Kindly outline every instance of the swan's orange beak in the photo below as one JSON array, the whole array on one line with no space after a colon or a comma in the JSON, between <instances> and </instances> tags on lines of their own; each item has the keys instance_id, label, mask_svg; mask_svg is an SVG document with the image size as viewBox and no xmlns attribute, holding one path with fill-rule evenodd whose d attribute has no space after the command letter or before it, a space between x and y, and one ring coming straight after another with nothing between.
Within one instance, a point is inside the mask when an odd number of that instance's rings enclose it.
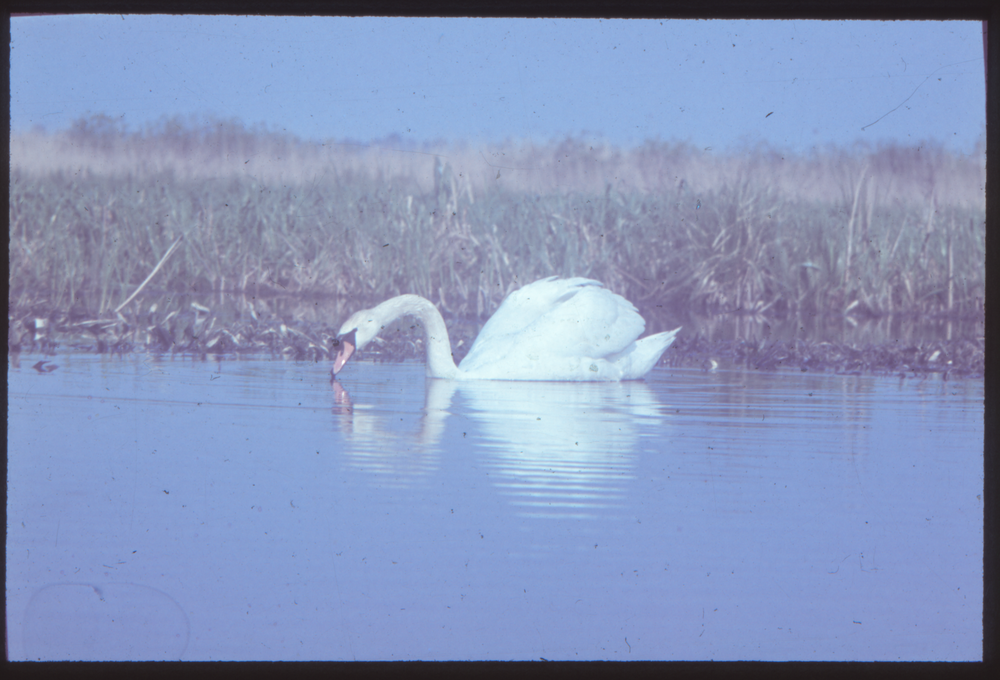
<instances>
[{"instance_id":1,"label":"swan's orange beak","mask_svg":"<svg viewBox=\"0 0 1000 680\"><path fill-rule=\"evenodd\" d=\"M356 348L356 331L352 330L351 332L339 338L339 348L334 360L332 372L334 376L341 370L348 360L353 354Z\"/></svg>"}]
</instances>

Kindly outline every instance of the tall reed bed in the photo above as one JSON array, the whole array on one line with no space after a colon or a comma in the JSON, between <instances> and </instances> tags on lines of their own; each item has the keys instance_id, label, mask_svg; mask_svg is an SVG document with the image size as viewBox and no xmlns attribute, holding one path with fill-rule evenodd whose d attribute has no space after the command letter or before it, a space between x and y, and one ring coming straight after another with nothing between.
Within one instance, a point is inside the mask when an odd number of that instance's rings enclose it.
<instances>
[{"instance_id":1,"label":"tall reed bed","mask_svg":"<svg viewBox=\"0 0 1000 680\"><path fill-rule=\"evenodd\" d=\"M173 120L139 133L126 133L99 116L56 135L13 136L9 205L10 310L71 310L75 316L108 315L137 288L180 235L184 243L163 264L151 289L188 293L234 292L332 297L360 307L403 292L424 295L455 317L482 318L491 314L509 291L540 277L554 275L594 277L635 302L655 331L689 314L735 312L784 318L807 315L981 315L985 274L985 219L982 158L957 156L934 146L837 149L795 158L762 147L722 156L659 141L627 151L576 139L545 145L387 149L347 144L317 145L228 122L200 129ZM138 313L141 295L122 312Z\"/></svg>"}]
</instances>

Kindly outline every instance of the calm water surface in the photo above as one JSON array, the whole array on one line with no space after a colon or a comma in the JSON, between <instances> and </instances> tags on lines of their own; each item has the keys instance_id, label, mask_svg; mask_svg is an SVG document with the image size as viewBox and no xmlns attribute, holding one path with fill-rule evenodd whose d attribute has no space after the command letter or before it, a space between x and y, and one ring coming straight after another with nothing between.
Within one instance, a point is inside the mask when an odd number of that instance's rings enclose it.
<instances>
[{"instance_id":1,"label":"calm water surface","mask_svg":"<svg viewBox=\"0 0 1000 680\"><path fill-rule=\"evenodd\" d=\"M655 368L646 381L620 384L455 383L425 379L422 365L352 364L333 389L325 365L266 361L198 361L145 357L62 356L54 373L38 374L27 357L8 369L7 632L10 659L812 659L981 659L983 382Z\"/></svg>"}]
</instances>

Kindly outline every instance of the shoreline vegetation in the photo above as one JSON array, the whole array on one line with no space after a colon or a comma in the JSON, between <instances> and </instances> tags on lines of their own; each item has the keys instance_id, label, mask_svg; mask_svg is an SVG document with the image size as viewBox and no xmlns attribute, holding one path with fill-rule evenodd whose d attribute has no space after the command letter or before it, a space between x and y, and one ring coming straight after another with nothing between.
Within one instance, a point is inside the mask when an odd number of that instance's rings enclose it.
<instances>
[{"instance_id":1,"label":"shoreline vegetation","mask_svg":"<svg viewBox=\"0 0 1000 680\"><path fill-rule=\"evenodd\" d=\"M647 333L686 327L661 362L676 366L739 365L766 370L782 367L850 373L984 375L985 151L957 155L938 144L831 147L800 156L761 146L724 152L656 140L627 149L579 137L544 143L414 145L396 137L376 143L314 143L233 121L202 123L173 118L133 133L103 115L77 121L68 131L12 134L9 198L8 352L98 351L209 354L268 353L306 360L328 360L335 330L349 313L403 293L416 293L436 304L448 322L457 361L509 291L550 275L592 277L633 302L647 321ZM423 359L421 331L399 323L365 354L378 360Z\"/></svg>"}]
</instances>

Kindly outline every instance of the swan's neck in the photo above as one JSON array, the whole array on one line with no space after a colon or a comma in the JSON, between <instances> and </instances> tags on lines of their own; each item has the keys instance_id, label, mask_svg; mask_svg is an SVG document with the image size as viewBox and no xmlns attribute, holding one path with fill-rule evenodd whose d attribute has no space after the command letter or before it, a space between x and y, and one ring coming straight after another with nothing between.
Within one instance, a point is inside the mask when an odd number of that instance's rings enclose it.
<instances>
[{"instance_id":1,"label":"swan's neck","mask_svg":"<svg viewBox=\"0 0 1000 680\"><path fill-rule=\"evenodd\" d=\"M426 333L427 361L427 376L438 378L456 378L459 372L452 355L448 332L441 314L431 302L417 295L403 295L391 299L379 305L375 310L382 319L382 326L387 325L393 321L404 316L414 316L419 319Z\"/></svg>"}]
</instances>

